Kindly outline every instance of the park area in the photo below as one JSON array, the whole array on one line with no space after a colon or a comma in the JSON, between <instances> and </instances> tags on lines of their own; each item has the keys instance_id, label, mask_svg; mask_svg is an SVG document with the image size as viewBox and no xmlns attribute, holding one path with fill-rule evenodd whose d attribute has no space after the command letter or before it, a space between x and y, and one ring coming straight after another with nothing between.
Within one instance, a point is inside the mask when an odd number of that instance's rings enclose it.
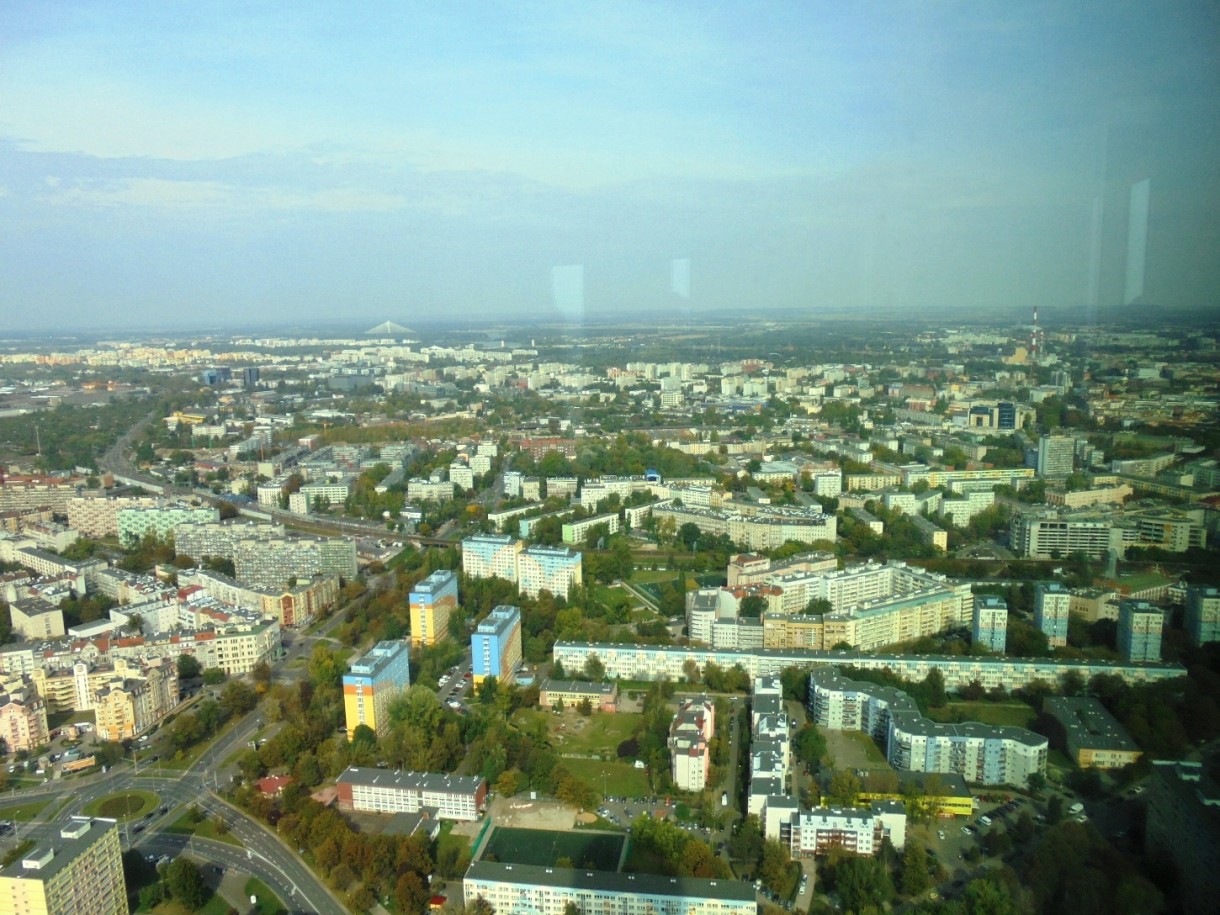
<instances>
[{"instance_id":1,"label":"park area","mask_svg":"<svg viewBox=\"0 0 1220 915\"><path fill-rule=\"evenodd\" d=\"M546 727L549 742L561 758L559 764L579 781L603 796L642 797L652 793L647 771L633 766L634 756L618 757L619 746L632 738L641 721L641 714L628 712L616 713L595 712L587 716L570 709L557 713L525 708L517 713L517 725L530 732L541 725Z\"/></svg>"},{"instance_id":2,"label":"park area","mask_svg":"<svg viewBox=\"0 0 1220 915\"><path fill-rule=\"evenodd\" d=\"M482 859L517 864L549 867L564 866L605 871L616 871L626 836L582 830L574 831L560 831L496 827L487 842L482 855ZM562 859L567 859L562 866L557 863Z\"/></svg>"},{"instance_id":3,"label":"park area","mask_svg":"<svg viewBox=\"0 0 1220 915\"><path fill-rule=\"evenodd\" d=\"M632 737L643 717L637 713L608 713L596 712L584 717L574 709L567 709L559 714L536 709L523 709L517 713L519 726L528 729L540 719L545 723L550 743L560 755L576 755L616 760L619 745Z\"/></svg>"}]
</instances>

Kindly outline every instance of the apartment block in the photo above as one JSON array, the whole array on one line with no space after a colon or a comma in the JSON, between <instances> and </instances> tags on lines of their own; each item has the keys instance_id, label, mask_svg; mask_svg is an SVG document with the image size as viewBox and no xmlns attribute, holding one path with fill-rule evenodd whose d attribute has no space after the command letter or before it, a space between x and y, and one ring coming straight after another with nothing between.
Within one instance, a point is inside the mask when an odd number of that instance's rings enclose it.
<instances>
[{"instance_id":1,"label":"apartment block","mask_svg":"<svg viewBox=\"0 0 1220 915\"><path fill-rule=\"evenodd\" d=\"M442 774L394 771L386 769L349 767L337 779L338 801L341 808L361 812L386 813L415 813L425 809L432 810L437 818L468 821L477 819L484 808L488 789L482 776L461 776Z\"/></svg>"},{"instance_id":2,"label":"apartment block","mask_svg":"<svg viewBox=\"0 0 1220 915\"><path fill-rule=\"evenodd\" d=\"M462 564L465 574L472 578L498 577L507 581L517 581L517 557L525 547L524 542L507 535L493 535L487 534L465 538L462 542Z\"/></svg>"},{"instance_id":3,"label":"apartment block","mask_svg":"<svg viewBox=\"0 0 1220 915\"><path fill-rule=\"evenodd\" d=\"M1174 876L1182 912L1213 912L1220 895L1220 869L1215 865L1220 859L1220 788L1200 761L1153 760L1146 800L1145 850L1151 860Z\"/></svg>"},{"instance_id":4,"label":"apartment block","mask_svg":"<svg viewBox=\"0 0 1220 915\"><path fill-rule=\"evenodd\" d=\"M710 742L714 734L715 711L713 703L705 697L685 701L680 706L671 724L668 745L671 752L673 782L680 791L701 792L706 787L710 766Z\"/></svg>"},{"instance_id":5,"label":"apartment block","mask_svg":"<svg viewBox=\"0 0 1220 915\"><path fill-rule=\"evenodd\" d=\"M58 638L64 636L65 630L63 612L60 608L38 598L15 599L9 603L12 631L20 637L29 640L41 640Z\"/></svg>"},{"instance_id":6,"label":"apartment block","mask_svg":"<svg viewBox=\"0 0 1220 915\"><path fill-rule=\"evenodd\" d=\"M181 588L200 587L205 593L221 602L257 613L263 617L276 619L283 628L304 627L336 604L339 597L339 580L335 577L318 578L298 583L293 587L263 588L252 585L243 585L222 573L197 568L179 571L178 580Z\"/></svg>"},{"instance_id":7,"label":"apartment block","mask_svg":"<svg viewBox=\"0 0 1220 915\"><path fill-rule=\"evenodd\" d=\"M486 678L494 676L501 683L512 683L522 658L521 612L516 606L501 605L493 609L478 625L471 637L472 667L474 684L479 686Z\"/></svg>"},{"instance_id":8,"label":"apartment block","mask_svg":"<svg viewBox=\"0 0 1220 915\"><path fill-rule=\"evenodd\" d=\"M1104 558L1112 544L1112 525L1109 519L1095 516L1077 517L1050 515L1017 515L1010 525L1010 540L1013 550L1026 557L1047 559L1068 556L1074 553L1083 553L1093 558Z\"/></svg>"},{"instance_id":9,"label":"apartment block","mask_svg":"<svg viewBox=\"0 0 1220 915\"><path fill-rule=\"evenodd\" d=\"M576 911L601 915L756 915L758 906L753 885L742 881L707 879L571 869L476 861L467 870L463 883L463 902L468 909L481 899L502 914L563 915L574 906Z\"/></svg>"},{"instance_id":10,"label":"apartment block","mask_svg":"<svg viewBox=\"0 0 1220 915\"><path fill-rule=\"evenodd\" d=\"M1045 435L1040 437L1037 452L1037 472L1040 477L1051 479L1064 479L1073 472L1075 455L1075 440L1068 436L1049 436Z\"/></svg>"},{"instance_id":11,"label":"apartment block","mask_svg":"<svg viewBox=\"0 0 1220 915\"><path fill-rule=\"evenodd\" d=\"M1160 660L1162 630L1164 621L1162 610L1144 600L1124 599L1119 604L1118 641L1119 653L1124 660L1135 662L1154 662Z\"/></svg>"},{"instance_id":12,"label":"apartment block","mask_svg":"<svg viewBox=\"0 0 1220 915\"><path fill-rule=\"evenodd\" d=\"M358 726L365 725L380 735L386 731L390 703L408 687L410 682L409 655L406 643L398 641L380 641L363 656L352 663L350 669L343 677L345 718L348 738L352 738Z\"/></svg>"},{"instance_id":13,"label":"apartment block","mask_svg":"<svg viewBox=\"0 0 1220 915\"><path fill-rule=\"evenodd\" d=\"M593 516L563 524L562 529L562 541L566 544L583 544L587 533L600 525L604 525L610 535L620 531L620 520L617 512Z\"/></svg>"},{"instance_id":14,"label":"apartment block","mask_svg":"<svg viewBox=\"0 0 1220 915\"><path fill-rule=\"evenodd\" d=\"M997 654L1005 653L1006 644L1008 608L1005 599L989 594L975 595L972 625L972 639L974 644L980 645Z\"/></svg>"},{"instance_id":15,"label":"apartment block","mask_svg":"<svg viewBox=\"0 0 1220 915\"><path fill-rule=\"evenodd\" d=\"M456 573L448 570L437 570L416 584L409 593L410 635L412 645L417 647L432 645L450 635L450 617L458 606L458 582Z\"/></svg>"},{"instance_id":16,"label":"apartment block","mask_svg":"<svg viewBox=\"0 0 1220 915\"><path fill-rule=\"evenodd\" d=\"M901 851L905 845L906 812L902 804L894 801L878 801L865 808L818 807L794 812L786 824L781 823L776 835L766 836L784 842L793 858L807 858L824 855L835 849L862 856L872 856L880 850L885 840L889 839L894 848Z\"/></svg>"},{"instance_id":17,"label":"apartment block","mask_svg":"<svg viewBox=\"0 0 1220 915\"><path fill-rule=\"evenodd\" d=\"M1220 641L1220 588L1209 585L1191 585L1187 591L1185 618L1185 627L1193 645L1199 646L1212 642Z\"/></svg>"},{"instance_id":18,"label":"apartment block","mask_svg":"<svg viewBox=\"0 0 1220 915\"><path fill-rule=\"evenodd\" d=\"M121 677L109 681L95 691L92 700L98 739L107 741L118 742L132 739L162 721L178 704L179 690L175 663L168 660L148 664L144 670L144 676L136 678Z\"/></svg>"},{"instance_id":19,"label":"apartment block","mask_svg":"<svg viewBox=\"0 0 1220 915\"><path fill-rule=\"evenodd\" d=\"M1047 637L1050 647L1054 648L1066 646L1072 599L1072 592L1058 582L1039 583L1035 590L1035 626Z\"/></svg>"},{"instance_id":20,"label":"apartment block","mask_svg":"<svg viewBox=\"0 0 1220 915\"><path fill-rule=\"evenodd\" d=\"M703 669L709 662L726 669L739 665L750 677L778 675L788 667L820 668L846 664L867 669L889 669L906 680L923 680L933 668L942 672L947 689L960 689L978 680L987 690L999 686L1011 691L1038 681L1057 683L1069 672L1076 672L1087 681L1099 673L1115 676L1128 683L1154 683L1186 676L1181 664L1143 663L1089 659L1032 658L994 656L910 655L845 650L779 649L713 649L697 645L674 646L556 641L553 656L566 670L581 670L590 656L596 656L605 668L607 678L654 680L665 677L676 682L684 680L687 661ZM14 653L13 663L20 664L25 653L0 651L0 663Z\"/></svg>"},{"instance_id":21,"label":"apartment block","mask_svg":"<svg viewBox=\"0 0 1220 915\"><path fill-rule=\"evenodd\" d=\"M521 551L517 557L517 582L520 593L536 598L544 589L559 597L568 597L572 589L582 583L582 554L568 549L534 546Z\"/></svg>"},{"instance_id":22,"label":"apartment block","mask_svg":"<svg viewBox=\"0 0 1220 915\"><path fill-rule=\"evenodd\" d=\"M1044 710L1055 719L1062 731L1067 751L1080 768L1116 769L1137 762L1143 754L1128 733L1095 697L1051 697L1044 700Z\"/></svg>"},{"instance_id":23,"label":"apartment block","mask_svg":"<svg viewBox=\"0 0 1220 915\"><path fill-rule=\"evenodd\" d=\"M831 670L815 670L809 677L809 698L811 717L820 726L832 729L856 729L855 722L859 722L859 729L876 738L881 727L885 728L886 759L897 769L906 771L956 773L973 783L1024 786L1032 773L1044 774L1048 747L1046 738L1022 728L988 726L974 723L940 724L924 719L911 699L900 691L848 679Z\"/></svg>"},{"instance_id":24,"label":"apartment block","mask_svg":"<svg viewBox=\"0 0 1220 915\"><path fill-rule=\"evenodd\" d=\"M128 907L118 829L116 821L73 817L69 823L62 826L54 838L40 839L34 848L0 871L0 911L35 915L128 915Z\"/></svg>"},{"instance_id":25,"label":"apartment block","mask_svg":"<svg viewBox=\"0 0 1220 915\"><path fill-rule=\"evenodd\" d=\"M347 580L354 578L357 572L355 542L346 539L287 534L282 525L219 522L212 524L183 524L174 528L175 546L179 552L197 558L212 556L234 560L237 581L242 584L271 589L291 587L293 582L332 577Z\"/></svg>"},{"instance_id":26,"label":"apartment block","mask_svg":"<svg viewBox=\"0 0 1220 915\"><path fill-rule=\"evenodd\" d=\"M181 504L160 504L153 506L122 506L117 513L117 535L123 547L133 547L149 534L162 541L171 537L178 524L201 524L219 522L219 511L211 506L193 506Z\"/></svg>"},{"instance_id":27,"label":"apartment block","mask_svg":"<svg viewBox=\"0 0 1220 915\"><path fill-rule=\"evenodd\" d=\"M47 704L31 680L23 678L6 684L0 695L0 735L10 753L33 750L50 742L47 714Z\"/></svg>"}]
</instances>

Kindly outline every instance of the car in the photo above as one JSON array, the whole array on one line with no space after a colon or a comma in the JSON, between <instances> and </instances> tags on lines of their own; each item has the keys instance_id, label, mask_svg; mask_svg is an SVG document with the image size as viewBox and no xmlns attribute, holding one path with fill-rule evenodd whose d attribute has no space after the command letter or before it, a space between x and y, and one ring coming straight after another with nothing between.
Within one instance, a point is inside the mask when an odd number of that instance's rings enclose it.
<instances>
[{"instance_id":1,"label":"car","mask_svg":"<svg viewBox=\"0 0 1220 915\"><path fill-rule=\"evenodd\" d=\"M1133 789L1132 794L1136 796L1140 795L1145 791L1146 787L1145 785L1139 785Z\"/></svg>"},{"instance_id":2,"label":"car","mask_svg":"<svg viewBox=\"0 0 1220 915\"><path fill-rule=\"evenodd\" d=\"M963 825L961 828L961 832L965 835L969 835L971 831L970 826Z\"/></svg>"},{"instance_id":3,"label":"car","mask_svg":"<svg viewBox=\"0 0 1220 915\"><path fill-rule=\"evenodd\" d=\"M133 828L133 832L138 833L143 831L144 827L144 823L137 823Z\"/></svg>"},{"instance_id":4,"label":"car","mask_svg":"<svg viewBox=\"0 0 1220 915\"><path fill-rule=\"evenodd\" d=\"M1087 822L1088 818L1087 814L1081 813L1075 817L1075 822L1082 823Z\"/></svg>"},{"instance_id":5,"label":"car","mask_svg":"<svg viewBox=\"0 0 1220 915\"><path fill-rule=\"evenodd\" d=\"M937 830L937 834L939 839L943 841L945 838L945 834L943 830Z\"/></svg>"}]
</instances>

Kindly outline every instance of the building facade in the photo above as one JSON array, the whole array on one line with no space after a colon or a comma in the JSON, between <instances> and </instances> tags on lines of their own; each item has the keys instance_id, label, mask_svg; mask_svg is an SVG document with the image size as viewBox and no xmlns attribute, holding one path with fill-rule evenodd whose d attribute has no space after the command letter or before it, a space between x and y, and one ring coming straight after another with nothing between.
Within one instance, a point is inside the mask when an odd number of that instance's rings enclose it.
<instances>
[{"instance_id":1,"label":"building facade","mask_svg":"<svg viewBox=\"0 0 1220 915\"><path fill-rule=\"evenodd\" d=\"M462 564L465 574L472 578L498 577L507 581L517 581L517 556L524 548L524 542L507 535L497 535L485 534L466 538L462 542Z\"/></svg>"},{"instance_id":2,"label":"building facade","mask_svg":"<svg viewBox=\"0 0 1220 915\"><path fill-rule=\"evenodd\" d=\"M458 582L456 573L448 570L437 570L416 584L409 593L410 624L410 636L412 645L417 647L432 645L449 636L451 616L458 606Z\"/></svg>"},{"instance_id":3,"label":"building facade","mask_svg":"<svg viewBox=\"0 0 1220 915\"><path fill-rule=\"evenodd\" d=\"M923 680L933 668L941 671L948 689L960 689L977 680L987 689L1001 686L1010 691L1038 681L1057 683L1072 670L1087 680L1100 673L1116 676L1129 683L1152 683L1186 676L1185 667L1175 663L1131 663L1110 660L866 653L850 650L712 649L700 646L658 646L621 643L555 642L554 657L565 670L582 670L590 656L596 656L602 664L608 678L654 680L664 677L677 682L685 678L684 668L689 661L701 669L710 662L727 669L740 665L750 677L777 675L790 666L812 669L845 665L881 670L887 668L906 680ZM7 655L0 649L0 661Z\"/></svg>"},{"instance_id":4,"label":"building facade","mask_svg":"<svg viewBox=\"0 0 1220 915\"><path fill-rule=\"evenodd\" d=\"M1058 582L1037 584L1035 591L1035 626L1047 636L1049 647L1054 648L1066 646L1072 596L1071 591Z\"/></svg>"},{"instance_id":5,"label":"building facade","mask_svg":"<svg viewBox=\"0 0 1220 915\"><path fill-rule=\"evenodd\" d=\"M521 594L536 598L544 589L557 597L569 597L572 589L582 584L582 554L568 549L533 546L521 551L517 557L517 582Z\"/></svg>"},{"instance_id":6,"label":"building facade","mask_svg":"<svg viewBox=\"0 0 1220 915\"><path fill-rule=\"evenodd\" d=\"M476 861L469 868L463 881L464 905L471 908L479 899L486 900L499 915L563 915L572 905L580 912L601 915L756 915L758 905L753 887L746 882L584 870Z\"/></svg>"},{"instance_id":7,"label":"building facade","mask_svg":"<svg viewBox=\"0 0 1220 915\"><path fill-rule=\"evenodd\" d=\"M1048 745L1046 738L1022 728L991 726L973 723L940 724L924 719L909 696L898 690L846 678L831 670L818 670L809 675L809 698L811 717L817 725L831 729L858 729L883 743L889 763L900 771L959 774L969 782L991 785L1008 784L1023 787L1031 774L1045 774ZM878 738L884 727L884 741Z\"/></svg>"},{"instance_id":8,"label":"building facade","mask_svg":"<svg viewBox=\"0 0 1220 915\"><path fill-rule=\"evenodd\" d=\"M350 767L339 776L336 784L340 808L362 812L385 813L415 813L427 808L434 811L437 818L468 821L477 819L484 808L488 789L483 777L461 776Z\"/></svg>"},{"instance_id":9,"label":"building facade","mask_svg":"<svg viewBox=\"0 0 1220 915\"><path fill-rule=\"evenodd\" d=\"M1220 640L1220 588L1210 585L1193 585L1188 588L1185 615L1185 627L1192 644L1199 646Z\"/></svg>"},{"instance_id":10,"label":"building facade","mask_svg":"<svg viewBox=\"0 0 1220 915\"><path fill-rule=\"evenodd\" d=\"M668 743L671 754L672 779L679 790L697 793L705 788L710 770L710 743L713 736L715 715L713 703L707 697L685 701L679 708L671 724Z\"/></svg>"},{"instance_id":11,"label":"building facade","mask_svg":"<svg viewBox=\"0 0 1220 915\"><path fill-rule=\"evenodd\" d=\"M560 706L572 707L588 699L593 709L604 712L618 712L618 687L616 682L595 682L551 679L547 678L541 685L539 696L539 707L547 709L554 709Z\"/></svg>"},{"instance_id":12,"label":"building facade","mask_svg":"<svg viewBox=\"0 0 1220 915\"><path fill-rule=\"evenodd\" d=\"M1119 607L1118 644L1119 655L1125 660L1135 662L1155 662L1160 660L1163 615L1160 609L1146 601L1130 599L1121 600Z\"/></svg>"},{"instance_id":13,"label":"building facade","mask_svg":"<svg viewBox=\"0 0 1220 915\"><path fill-rule=\"evenodd\" d=\"M0 871L0 911L36 915L128 915L128 906L117 823L112 820L96 820L74 817L70 823L62 826L56 839L40 842L36 847Z\"/></svg>"},{"instance_id":14,"label":"building facade","mask_svg":"<svg viewBox=\"0 0 1220 915\"><path fill-rule=\"evenodd\" d=\"M410 685L409 655L406 643L398 641L383 641L378 643L362 657L352 663L350 670L343 677L343 687L346 727L349 741L358 726L365 725L380 735L385 732L388 722L388 709L391 701Z\"/></svg>"},{"instance_id":15,"label":"building facade","mask_svg":"<svg viewBox=\"0 0 1220 915\"><path fill-rule=\"evenodd\" d=\"M500 683L512 683L522 658L521 614L518 607L502 605L495 608L480 622L471 638L473 682L478 686L488 677L495 676Z\"/></svg>"},{"instance_id":16,"label":"building facade","mask_svg":"<svg viewBox=\"0 0 1220 915\"><path fill-rule=\"evenodd\" d=\"M982 594L975 596L972 625L972 639L974 644L980 645L997 654L1004 654L1006 647L1008 606L1004 599L992 594Z\"/></svg>"}]
</instances>

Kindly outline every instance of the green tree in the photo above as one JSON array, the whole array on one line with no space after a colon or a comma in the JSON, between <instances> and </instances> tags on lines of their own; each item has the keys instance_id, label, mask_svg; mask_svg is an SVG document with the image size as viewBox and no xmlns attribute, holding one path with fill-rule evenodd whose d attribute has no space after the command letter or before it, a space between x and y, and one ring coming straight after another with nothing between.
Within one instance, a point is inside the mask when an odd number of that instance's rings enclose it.
<instances>
[{"instance_id":1,"label":"green tree","mask_svg":"<svg viewBox=\"0 0 1220 915\"><path fill-rule=\"evenodd\" d=\"M210 893L197 866L186 857L178 856L165 869L164 879L173 898L190 911L195 911L202 907L209 897Z\"/></svg>"},{"instance_id":2,"label":"green tree","mask_svg":"<svg viewBox=\"0 0 1220 915\"><path fill-rule=\"evenodd\" d=\"M592 681L599 681L605 678L605 666L594 652L588 655L584 665L583 672L586 678Z\"/></svg>"},{"instance_id":3,"label":"green tree","mask_svg":"<svg viewBox=\"0 0 1220 915\"><path fill-rule=\"evenodd\" d=\"M921 843L908 839L904 853L902 871L902 892L908 896L916 896L927 890L930 884L930 877L928 871L928 862L926 850Z\"/></svg>"},{"instance_id":4,"label":"green tree","mask_svg":"<svg viewBox=\"0 0 1220 915\"><path fill-rule=\"evenodd\" d=\"M833 805L851 807L856 806L861 792L861 784L859 779L852 770L843 769L836 772L831 778L828 788L828 797Z\"/></svg>"},{"instance_id":5,"label":"green tree","mask_svg":"<svg viewBox=\"0 0 1220 915\"><path fill-rule=\"evenodd\" d=\"M862 912L869 910L881 911L894 895L893 886L888 872L877 858L853 856L839 863L834 870L835 886L845 909L849 911Z\"/></svg>"},{"instance_id":6,"label":"green tree","mask_svg":"<svg viewBox=\"0 0 1220 915\"><path fill-rule=\"evenodd\" d=\"M751 594L742 599L739 606L739 616L747 618L751 618L758 619L767 607L767 603L766 599L760 596Z\"/></svg>"},{"instance_id":7,"label":"green tree","mask_svg":"<svg viewBox=\"0 0 1220 915\"><path fill-rule=\"evenodd\" d=\"M826 741L815 725L808 724L797 733L795 741L795 752L797 757L811 770L815 769L826 754L827 750Z\"/></svg>"},{"instance_id":8,"label":"green tree","mask_svg":"<svg viewBox=\"0 0 1220 915\"><path fill-rule=\"evenodd\" d=\"M180 654L177 659L176 663L179 680L190 679L201 676L202 672L202 668L198 661L194 656L186 654Z\"/></svg>"},{"instance_id":9,"label":"green tree","mask_svg":"<svg viewBox=\"0 0 1220 915\"><path fill-rule=\"evenodd\" d=\"M787 847L777 840L764 840L758 872L765 885L774 892L778 892L783 889L787 881L790 856Z\"/></svg>"}]
</instances>

